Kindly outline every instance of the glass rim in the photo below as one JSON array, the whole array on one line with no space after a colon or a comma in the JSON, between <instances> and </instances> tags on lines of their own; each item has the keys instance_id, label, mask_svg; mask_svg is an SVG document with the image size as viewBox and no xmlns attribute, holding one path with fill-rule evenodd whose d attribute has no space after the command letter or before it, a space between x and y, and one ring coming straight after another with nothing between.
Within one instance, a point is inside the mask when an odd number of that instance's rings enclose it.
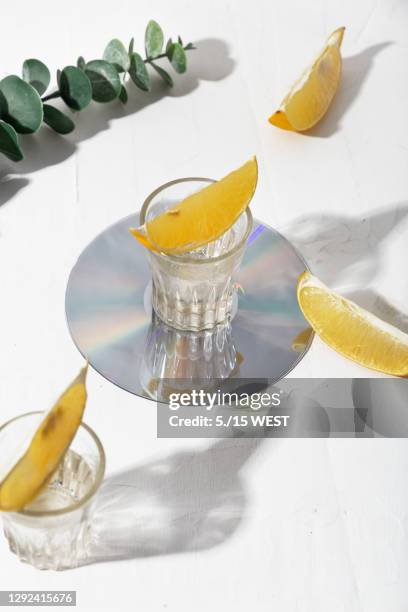
<instances>
[{"instance_id":1,"label":"glass rim","mask_svg":"<svg viewBox=\"0 0 408 612\"><path fill-rule=\"evenodd\" d=\"M106 465L106 455L102 444L96 433L86 423L81 422L79 427L84 429L90 436L95 444L99 455L99 462L95 477L94 483L87 493L79 500L66 507L54 510L37 511L33 510L26 510L6 512L4 514L16 514L21 516L25 516L39 518L59 516L67 514L80 508L86 504L95 494L99 488L104 478ZM12 418L0 426L0 433L4 431L8 426L23 418L35 415L45 415L46 411L31 411Z\"/></svg>"},{"instance_id":2,"label":"glass rim","mask_svg":"<svg viewBox=\"0 0 408 612\"><path fill-rule=\"evenodd\" d=\"M244 234L240 241L229 251L216 257L206 259L202 259L177 255L168 254L160 251L150 251L150 255L158 256L170 260L179 265L190 264L207 265L219 262L229 257L239 250L248 238L253 226L253 217L249 205L242 214L246 214L247 220L247 226ZM218 181L205 177L186 177L169 181L156 188L145 200L140 211L140 216L139 221L142 226L145 222L146 214L149 206L155 197L164 190L176 184L187 182L201 182L214 183Z\"/></svg>"}]
</instances>

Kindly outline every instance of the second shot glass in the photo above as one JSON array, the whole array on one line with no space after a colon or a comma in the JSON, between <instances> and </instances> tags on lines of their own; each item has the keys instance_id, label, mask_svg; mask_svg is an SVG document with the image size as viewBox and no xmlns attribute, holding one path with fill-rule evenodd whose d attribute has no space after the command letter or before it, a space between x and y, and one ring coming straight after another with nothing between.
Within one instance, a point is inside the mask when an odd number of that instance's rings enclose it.
<instances>
[{"instance_id":1,"label":"second shot glass","mask_svg":"<svg viewBox=\"0 0 408 612\"><path fill-rule=\"evenodd\" d=\"M22 560L41 570L59 570L79 566L88 556L91 536L91 527L89 513L90 505L103 480L105 469L105 455L101 442L92 429L82 422L59 467L33 502L20 512L2 512L4 533L8 541L10 550ZM6 423L0 429L0 480L7 474L31 439L44 417L43 412L31 412L17 417Z\"/></svg>"}]
</instances>

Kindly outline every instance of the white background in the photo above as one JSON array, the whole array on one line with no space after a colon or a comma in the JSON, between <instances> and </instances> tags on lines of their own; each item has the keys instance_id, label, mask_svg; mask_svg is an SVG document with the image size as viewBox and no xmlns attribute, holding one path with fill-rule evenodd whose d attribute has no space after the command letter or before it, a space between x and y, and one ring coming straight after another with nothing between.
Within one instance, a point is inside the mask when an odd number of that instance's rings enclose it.
<instances>
[{"instance_id":1,"label":"white background","mask_svg":"<svg viewBox=\"0 0 408 612\"><path fill-rule=\"evenodd\" d=\"M64 293L68 275L83 247L105 227L138 209L145 196L158 185L175 177L197 175L219 177L256 153L260 167L259 188L252 207L256 216L287 234L298 246L320 278L407 329L405 317L398 312L407 305L408 157L408 3L402 0L245 0L79 2L21 1L2 4L0 48L1 76L19 72L26 57L42 58L53 70L75 62L77 56L100 57L106 42L115 36L127 41L135 35L136 49L142 50L144 27L150 17L159 20L168 35L179 35L198 44L186 75L177 78L174 90L147 95L132 89L129 105L93 105L75 117L77 130L64 139L43 128L39 134L22 139L27 160L17 165L0 161L0 399L1 421L28 410L47 409L83 363L68 334L64 314ZM408 509L407 446L405 440L310 440L264 441L260 445L155 439L155 405L117 389L91 370L86 420L101 436L108 456L108 476L132 469L134 497L125 509L101 511L101 529L118 544L110 550L113 560L62 573L42 573L20 563L0 541L0 589L77 589L80 609L105 606L111 610L172 611L209 610L309 612L403 612L408 610ZM345 24L343 82L330 113L309 136L278 131L266 122L288 87L335 28ZM365 376L368 372L337 355L317 339L293 376ZM132 559L118 560L128 543ZM125 525L117 542L114 526Z\"/></svg>"}]
</instances>

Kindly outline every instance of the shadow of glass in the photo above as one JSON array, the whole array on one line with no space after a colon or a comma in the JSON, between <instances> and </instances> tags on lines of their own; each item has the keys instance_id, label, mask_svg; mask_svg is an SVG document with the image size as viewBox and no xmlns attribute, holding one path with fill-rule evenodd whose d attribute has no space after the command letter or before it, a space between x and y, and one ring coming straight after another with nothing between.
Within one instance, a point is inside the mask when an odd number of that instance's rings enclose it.
<instances>
[{"instance_id":1,"label":"shadow of glass","mask_svg":"<svg viewBox=\"0 0 408 612\"><path fill-rule=\"evenodd\" d=\"M91 537L88 557L80 564L88 564L109 561L204 550L221 544L235 532L244 517L247 498L240 471L262 441L240 438L219 441L205 450L182 452L135 467L108 478L102 487L90 511Z\"/></svg>"},{"instance_id":2,"label":"shadow of glass","mask_svg":"<svg viewBox=\"0 0 408 612\"><path fill-rule=\"evenodd\" d=\"M279 437L302 438L325 438L330 437L331 427L329 416L322 404L311 395L295 391L289 394L287 405L284 410L291 415L289 427L285 429Z\"/></svg>"},{"instance_id":3,"label":"shadow of glass","mask_svg":"<svg viewBox=\"0 0 408 612\"><path fill-rule=\"evenodd\" d=\"M28 184L28 180L20 177L63 162L75 153L80 143L92 138L100 132L109 129L111 121L140 112L146 107L156 103L165 97L179 97L188 95L199 87L202 81L218 81L224 79L234 70L235 62L230 56L227 44L219 39L210 38L196 41L197 49L189 53L188 59L189 63L187 74L178 75L173 88L169 90L156 75L152 75L152 91L148 93L140 91L132 84L128 85L129 100L125 106L118 101L106 104L93 104L82 112L75 114L76 129L73 133L65 137L60 136L45 126L36 134L20 137L25 156L24 160L16 164L12 164L5 159L1 160L1 175L5 185L10 184L8 189L3 188L0 198L0 205L5 203L17 194L20 188ZM67 112L66 107L59 101L54 104ZM12 178L16 174L19 179Z\"/></svg>"},{"instance_id":4,"label":"shadow of glass","mask_svg":"<svg viewBox=\"0 0 408 612\"><path fill-rule=\"evenodd\" d=\"M261 437L252 438L253 430L247 429L228 431L231 437L217 441L204 450L181 452L134 467L112 476L106 480L91 507L89 515L90 533L87 556L79 561L77 565L83 565L206 550L222 544L235 533L244 519L248 502L242 472L249 460L266 438L275 438L274 433L266 428L262 430ZM295 393L288 398L287 408L293 417L291 426L280 437L328 437L330 430L330 424L327 413L320 404L307 395Z\"/></svg>"},{"instance_id":5,"label":"shadow of glass","mask_svg":"<svg viewBox=\"0 0 408 612\"><path fill-rule=\"evenodd\" d=\"M387 379L353 379L352 384L352 394L354 406L354 413L356 437L374 437L378 434L383 437L398 438L408 438L408 383L407 379L389 378Z\"/></svg>"},{"instance_id":6,"label":"shadow of glass","mask_svg":"<svg viewBox=\"0 0 408 612\"><path fill-rule=\"evenodd\" d=\"M312 137L327 138L331 136L340 129L342 119L353 105L364 82L367 78L374 64L375 57L382 51L394 43L387 41L367 48L355 55L343 59L342 76L339 88L328 112L319 123L305 134Z\"/></svg>"},{"instance_id":7,"label":"shadow of glass","mask_svg":"<svg viewBox=\"0 0 408 612\"><path fill-rule=\"evenodd\" d=\"M350 277L357 287L367 285L376 275L380 267L381 249L383 244L390 235L408 216L408 202L400 202L379 210L361 219L337 215L329 215L325 214L300 217L284 229L284 233L298 249L305 258L314 274L330 286L341 285L343 281L349 285Z\"/></svg>"}]
</instances>

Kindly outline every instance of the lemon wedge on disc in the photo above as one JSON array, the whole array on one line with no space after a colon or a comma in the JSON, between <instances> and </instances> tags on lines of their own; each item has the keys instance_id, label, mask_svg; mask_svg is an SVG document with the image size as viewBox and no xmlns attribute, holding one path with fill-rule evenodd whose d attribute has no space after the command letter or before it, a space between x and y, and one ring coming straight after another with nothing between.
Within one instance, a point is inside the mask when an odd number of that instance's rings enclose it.
<instances>
[{"instance_id":1,"label":"lemon wedge on disc","mask_svg":"<svg viewBox=\"0 0 408 612\"><path fill-rule=\"evenodd\" d=\"M144 246L152 250L159 251L170 254L181 254L195 249L217 239L231 227L248 206L256 189L258 173L257 161L255 156L246 163L223 178L194 193L163 213L155 217L139 228L129 228L132 235Z\"/></svg>"},{"instance_id":2,"label":"lemon wedge on disc","mask_svg":"<svg viewBox=\"0 0 408 612\"><path fill-rule=\"evenodd\" d=\"M366 367L388 374L399 376L408 376L408 335L397 328L380 319L351 301L332 291L307 270L300 277L297 287L297 296L300 307L305 317L314 330L324 342L344 356Z\"/></svg>"},{"instance_id":3,"label":"lemon wedge on disc","mask_svg":"<svg viewBox=\"0 0 408 612\"><path fill-rule=\"evenodd\" d=\"M344 34L345 28L341 27L332 33L328 39L325 47L311 66L305 70L301 77L293 86L282 102L279 109L268 119L270 123L282 129L298 131L305 131L314 126L324 115L330 106L338 87L341 75L342 61L340 50Z\"/></svg>"},{"instance_id":4,"label":"lemon wedge on disc","mask_svg":"<svg viewBox=\"0 0 408 612\"><path fill-rule=\"evenodd\" d=\"M30 503L38 494L56 470L64 455L70 445L81 422L86 403L87 395L85 384L86 379L87 367L85 367L57 401L41 423L32 440L27 451L0 484L0 511L20 511Z\"/></svg>"}]
</instances>

